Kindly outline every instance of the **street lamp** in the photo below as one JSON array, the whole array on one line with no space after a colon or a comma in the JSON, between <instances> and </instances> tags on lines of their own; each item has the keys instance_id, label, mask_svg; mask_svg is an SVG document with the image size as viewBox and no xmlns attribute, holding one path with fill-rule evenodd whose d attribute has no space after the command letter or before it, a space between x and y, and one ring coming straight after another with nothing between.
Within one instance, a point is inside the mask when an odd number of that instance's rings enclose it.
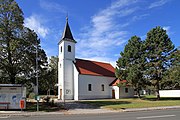
<instances>
[{"instance_id":1,"label":"street lamp","mask_svg":"<svg viewBox=\"0 0 180 120\"><path fill-rule=\"evenodd\" d=\"M36 40L36 93L37 107L37 111L39 111L39 100L38 96L39 94L38 89L39 85L38 80L38 42Z\"/></svg>"}]
</instances>

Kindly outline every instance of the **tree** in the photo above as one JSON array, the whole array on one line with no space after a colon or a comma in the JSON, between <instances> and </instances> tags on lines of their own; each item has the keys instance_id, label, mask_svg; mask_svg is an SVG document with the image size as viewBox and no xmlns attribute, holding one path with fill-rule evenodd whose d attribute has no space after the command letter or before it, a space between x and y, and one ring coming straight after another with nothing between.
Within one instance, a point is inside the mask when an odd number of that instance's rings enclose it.
<instances>
[{"instance_id":1,"label":"tree","mask_svg":"<svg viewBox=\"0 0 180 120\"><path fill-rule=\"evenodd\" d=\"M4 69L3 72L7 77L8 74L10 78L10 82L14 83L15 79L15 75L16 75L15 71L13 68L13 61L11 56L13 56L12 50L13 51L14 51L16 46L18 43L16 36L17 36L17 32L23 29L23 14L21 10L18 6L17 3L12 0L1 0L0 3L0 48L1 56L0 58L1 62L0 64L1 70ZM10 70L5 70L8 69Z\"/></svg>"},{"instance_id":2,"label":"tree","mask_svg":"<svg viewBox=\"0 0 180 120\"><path fill-rule=\"evenodd\" d=\"M38 52L38 64L39 74L41 74L41 70L43 70L43 66L46 66L47 60L46 55L43 49L41 49L40 42L36 33L28 28L24 27L23 24L23 20L24 20L22 11L14 0L1 0L0 3L0 62L0 75L1 83L19 83L24 84L28 82L32 82L35 83L35 79L36 53L36 48Z\"/></svg>"},{"instance_id":3,"label":"tree","mask_svg":"<svg viewBox=\"0 0 180 120\"><path fill-rule=\"evenodd\" d=\"M170 56L174 49L174 46L170 39L166 33L166 30L158 26L159 27L154 28L147 33L147 37L145 41L146 53L146 57L147 63L145 67L146 67L146 75L154 86L155 86L157 98L159 101L160 97L159 92L160 87L160 83L162 80L164 72L165 72L170 65L171 63L170 59L171 60Z\"/></svg>"},{"instance_id":4,"label":"tree","mask_svg":"<svg viewBox=\"0 0 180 120\"><path fill-rule=\"evenodd\" d=\"M55 96L57 92L56 88L58 87L54 86L57 84L58 78L58 57L56 56L51 56L49 61L48 68L47 68L45 73L44 71L43 77L42 75L40 80L42 84L39 86L41 86L41 90L43 90L47 91L47 93L48 95L51 89L52 91L53 89Z\"/></svg>"},{"instance_id":5,"label":"tree","mask_svg":"<svg viewBox=\"0 0 180 120\"><path fill-rule=\"evenodd\" d=\"M118 59L117 64L118 67L116 69L116 77L121 78L120 80L122 80L122 78L127 80L128 84L129 84L134 87L137 91L139 98L140 96L139 89L140 91L143 86L146 80L143 77L144 61L145 63L144 56L144 51L143 42L139 37L135 36L133 36L128 42L124 49L124 52L121 52L121 57Z\"/></svg>"},{"instance_id":6,"label":"tree","mask_svg":"<svg viewBox=\"0 0 180 120\"><path fill-rule=\"evenodd\" d=\"M180 87L180 71L179 73L180 69L180 47L176 49L171 55L172 60L172 64L166 72L164 76L163 75L163 80L164 80L162 84L161 83L161 88L166 89L179 89Z\"/></svg>"}]
</instances>

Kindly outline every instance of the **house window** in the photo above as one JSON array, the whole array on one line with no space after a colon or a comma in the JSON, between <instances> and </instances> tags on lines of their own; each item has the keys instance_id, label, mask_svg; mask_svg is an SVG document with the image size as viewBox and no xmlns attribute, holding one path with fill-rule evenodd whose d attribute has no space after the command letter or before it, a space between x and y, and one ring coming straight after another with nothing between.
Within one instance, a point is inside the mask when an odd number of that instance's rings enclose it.
<instances>
[{"instance_id":1,"label":"house window","mask_svg":"<svg viewBox=\"0 0 180 120\"><path fill-rule=\"evenodd\" d=\"M125 93L128 93L128 88L125 88Z\"/></svg>"},{"instance_id":2,"label":"house window","mask_svg":"<svg viewBox=\"0 0 180 120\"><path fill-rule=\"evenodd\" d=\"M104 91L104 84L101 85L101 90Z\"/></svg>"},{"instance_id":3,"label":"house window","mask_svg":"<svg viewBox=\"0 0 180 120\"><path fill-rule=\"evenodd\" d=\"M68 52L71 52L71 47L72 46L68 45Z\"/></svg>"},{"instance_id":4,"label":"house window","mask_svg":"<svg viewBox=\"0 0 180 120\"><path fill-rule=\"evenodd\" d=\"M62 45L60 49L60 50L62 54Z\"/></svg>"},{"instance_id":5,"label":"house window","mask_svg":"<svg viewBox=\"0 0 180 120\"><path fill-rule=\"evenodd\" d=\"M88 84L88 91L92 91L92 85L90 84Z\"/></svg>"}]
</instances>

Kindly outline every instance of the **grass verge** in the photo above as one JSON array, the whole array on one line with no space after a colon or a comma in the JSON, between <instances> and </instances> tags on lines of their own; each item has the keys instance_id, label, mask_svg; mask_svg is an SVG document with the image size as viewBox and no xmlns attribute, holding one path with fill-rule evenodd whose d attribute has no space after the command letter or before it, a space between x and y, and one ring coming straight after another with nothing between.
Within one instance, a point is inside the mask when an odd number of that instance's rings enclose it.
<instances>
[{"instance_id":1,"label":"grass verge","mask_svg":"<svg viewBox=\"0 0 180 120\"><path fill-rule=\"evenodd\" d=\"M116 100L109 99L105 100L107 99L101 100L94 100L82 101L79 102L92 105L99 107L101 107L111 109L117 110L118 109L136 108L145 108L152 107L169 106L179 106L180 104L180 98L176 98L172 99L168 98L160 98L162 99L157 101L155 96L147 96L145 97L141 98L143 99L135 98L122 99Z\"/></svg>"}]
</instances>

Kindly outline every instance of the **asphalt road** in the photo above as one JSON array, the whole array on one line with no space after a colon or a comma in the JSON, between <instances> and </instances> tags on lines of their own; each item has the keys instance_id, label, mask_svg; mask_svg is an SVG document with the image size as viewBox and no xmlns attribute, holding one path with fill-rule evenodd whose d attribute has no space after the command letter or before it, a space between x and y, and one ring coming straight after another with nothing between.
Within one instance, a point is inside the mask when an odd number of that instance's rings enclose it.
<instances>
[{"instance_id":1,"label":"asphalt road","mask_svg":"<svg viewBox=\"0 0 180 120\"><path fill-rule=\"evenodd\" d=\"M130 112L125 112L104 114L95 114L77 115L49 115L31 116L2 116L1 115L0 120L180 120L180 109L173 109L175 110L170 109L168 110L158 110L148 111Z\"/></svg>"}]
</instances>

